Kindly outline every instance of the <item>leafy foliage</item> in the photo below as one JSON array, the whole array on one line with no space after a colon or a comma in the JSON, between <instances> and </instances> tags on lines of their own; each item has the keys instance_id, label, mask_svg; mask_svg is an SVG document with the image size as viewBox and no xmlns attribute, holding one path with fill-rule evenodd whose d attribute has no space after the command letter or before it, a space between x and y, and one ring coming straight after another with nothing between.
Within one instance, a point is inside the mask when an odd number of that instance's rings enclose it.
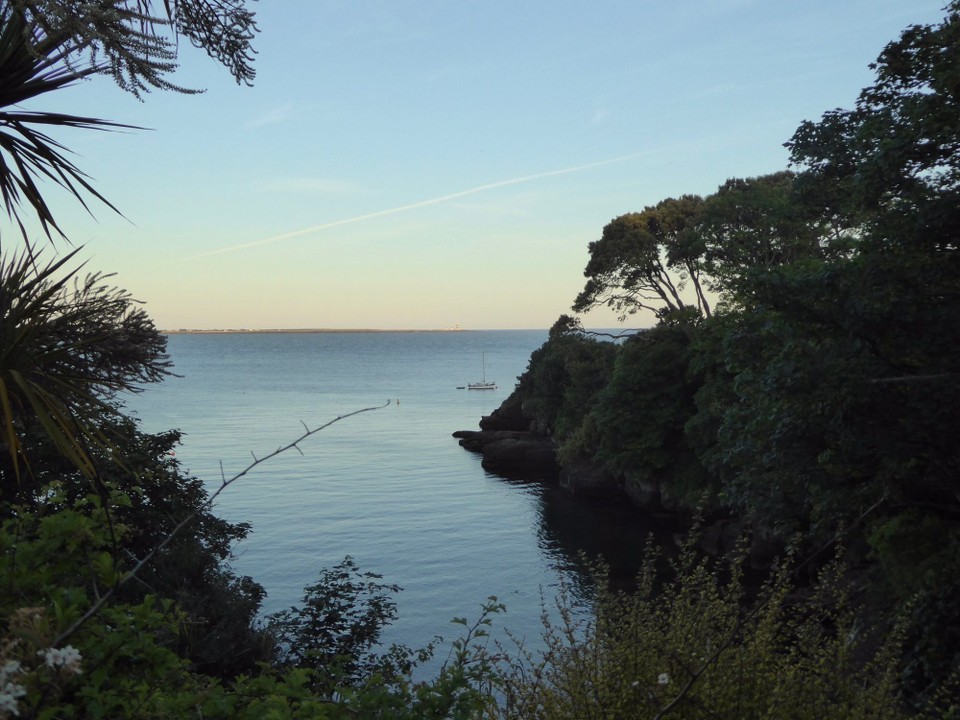
<instances>
[{"instance_id":1,"label":"leafy foliage","mask_svg":"<svg viewBox=\"0 0 960 720\"><path fill-rule=\"evenodd\" d=\"M710 288L721 293L727 302L750 307L754 302L751 279L777 268L810 258L824 257L831 230L826 222L802 203L795 187L796 174L784 171L755 178L733 178L721 185L716 193L706 198L695 231L702 249L704 269Z\"/></svg>"},{"instance_id":2,"label":"leafy foliage","mask_svg":"<svg viewBox=\"0 0 960 720\"><path fill-rule=\"evenodd\" d=\"M689 304L681 294L688 282L694 287L695 307L709 318L710 308L701 279L703 263L693 230L702 207L702 198L689 195L677 199L668 199L639 213L630 213L616 218L605 227L601 239L589 244L590 260L584 272L588 281L572 307L578 313L600 305L606 305L618 311L622 320L642 309L649 310L658 316L687 308Z\"/></svg>"},{"instance_id":3,"label":"leafy foliage","mask_svg":"<svg viewBox=\"0 0 960 720\"><path fill-rule=\"evenodd\" d=\"M878 646L860 624L839 562L822 569L815 591L799 606L793 599L790 565L779 566L752 599L741 572L742 550L725 564L699 559L695 533L674 565L672 580L661 586L655 578L656 554L649 550L636 594L628 594L605 587L603 568L597 569L599 588L594 618L584 620L567 601L561 604L559 622L544 614L546 649L540 657L518 655L505 661L502 718L544 719L627 717L632 718L903 718L911 716L900 703L897 662L900 633L891 634ZM945 709L931 704L930 718Z\"/></svg>"},{"instance_id":4,"label":"leafy foliage","mask_svg":"<svg viewBox=\"0 0 960 720\"><path fill-rule=\"evenodd\" d=\"M541 429L564 438L578 426L585 412L589 410L597 393L604 387L612 369L614 352L611 344L584 337L569 316L561 316L551 329L548 342L532 354L526 372L519 378L517 390L529 405L524 410L534 416Z\"/></svg>"},{"instance_id":5,"label":"leafy foliage","mask_svg":"<svg viewBox=\"0 0 960 720\"><path fill-rule=\"evenodd\" d=\"M956 119L960 113L960 69L956 62L956 49L960 40L960 5L955 0L947 5L945 20L936 26L912 26L886 47L872 68L877 72L876 82L862 91L854 109L827 112L819 122L804 122L788 144L793 162L804 167L802 187L811 199L865 230L864 244L871 249L917 248L935 252L957 250L957 201L960 190L960 131Z\"/></svg>"},{"instance_id":6,"label":"leafy foliage","mask_svg":"<svg viewBox=\"0 0 960 720\"><path fill-rule=\"evenodd\" d=\"M62 233L38 186L37 180L50 180L68 191L84 205L84 192L113 208L90 184L84 174L65 155L66 148L48 135L48 130L59 127L104 130L122 126L102 120L59 113L30 112L21 110L19 106L45 93L67 87L76 79L69 66L59 63L55 53L50 57L44 57L38 50L27 19L11 5L4 3L0 6L0 75L4 80L0 90L0 164L0 190L7 215L16 222L23 237L28 236L18 209L24 201L29 205L47 236L51 237L53 232Z\"/></svg>"},{"instance_id":7,"label":"leafy foliage","mask_svg":"<svg viewBox=\"0 0 960 720\"><path fill-rule=\"evenodd\" d=\"M697 331L696 322L675 322L659 326L631 337L620 346L611 378L600 394L592 414L599 440L595 456L612 469L626 476L627 481L668 486L674 496L682 496L691 490L692 496L685 499L688 506L695 506L703 492L705 472L686 438L685 425L695 413L694 394L702 382L690 371L691 342Z\"/></svg>"},{"instance_id":8,"label":"leafy foliage","mask_svg":"<svg viewBox=\"0 0 960 720\"><path fill-rule=\"evenodd\" d=\"M184 655L184 636L190 634L197 619L166 595L171 579L160 565L140 578L162 593L120 597L82 624L74 625L106 588L113 586L125 570L114 550L118 541L126 545L137 532L136 524L119 520L133 510L134 499L117 491L104 499L93 493L73 501L51 487L43 511L13 511L0 525L0 673L0 710L24 718L55 717L187 717L199 710L208 718L255 718L268 711L279 717L326 718L474 718L490 705L491 659L486 649L486 628L502 607L491 598L474 624L458 618L465 631L451 646L450 656L434 679L412 681L413 659L429 657L432 647L418 652L393 647L383 662L345 665L340 654L327 665L315 661L324 654L305 653L298 664L288 654L272 668L267 663L243 665L229 653L250 650L259 640L249 631L245 643L231 647L219 639L217 664L190 662ZM306 620L325 597L327 610L337 603L353 619L348 627L326 614L329 625L296 625L302 639L320 648L334 635L338 651L365 657L393 604L382 591L395 589L375 582L349 560L325 574L305 594L316 601L293 620ZM373 592L374 612L364 612L365 591ZM233 608L226 603L210 609L229 614Z\"/></svg>"},{"instance_id":9,"label":"leafy foliage","mask_svg":"<svg viewBox=\"0 0 960 720\"><path fill-rule=\"evenodd\" d=\"M391 596L401 590L398 586L380 583L382 576L369 572L361 572L353 559L348 556L335 567L322 571L317 583L305 588L302 608L296 607L271 615L268 626L278 642L282 665L313 668L321 677L327 673L341 683L356 684L378 670L394 677L399 672L410 672L413 663L402 663L400 668L389 667L391 658L377 655L373 651L384 628L396 619L396 603ZM323 687L322 692L331 693L335 688Z\"/></svg>"}]
</instances>

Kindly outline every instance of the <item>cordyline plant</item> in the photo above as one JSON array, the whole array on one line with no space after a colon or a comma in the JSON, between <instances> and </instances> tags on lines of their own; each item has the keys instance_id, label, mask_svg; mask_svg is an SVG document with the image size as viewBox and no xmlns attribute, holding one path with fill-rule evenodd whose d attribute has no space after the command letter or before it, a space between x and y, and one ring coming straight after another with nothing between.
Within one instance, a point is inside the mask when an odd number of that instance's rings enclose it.
<instances>
[{"instance_id":1,"label":"cordyline plant","mask_svg":"<svg viewBox=\"0 0 960 720\"><path fill-rule=\"evenodd\" d=\"M61 113L24 111L20 105L94 75L109 75L123 89L139 97L154 88L186 93L200 92L176 85L166 78L177 69L178 38L185 37L227 68L237 81L250 85L253 77L251 41L256 30L253 13L244 8L245 0L164 0L160 9L150 0L105 0L93 3L76 0L0 0L0 192L7 215L16 223L25 241L28 235L20 210L25 207L33 213L47 237L66 237L38 188L39 181L51 181L70 193L89 211L84 196L91 196L116 211L115 207L93 188L85 174L67 157L68 150L48 133L63 128L109 130L128 126L100 119Z\"/></svg>"},{"instance_id":2,"label":"cordyline plant","mask_svg":"<svg viewBox=\"0 0 960 720\"><path fill-rule=\"evenodd\" d=\"M0 463L0 481L8 469L19 485L24 467L29 468L29 442L41 435L89 478L97 474L87 449L92 444L107 447L107 441L95 418L119 411L112 400L118 391L137 391L139 383L156 382L169 372L170 363L165 353L166 340L127 292L104 283L111 276L97 273L79 277L80 267L64 271L80 248L57 260L43 264L30 245L23 252L0 258L0 448L8 458Z\"/></svg>"}]
</instances>

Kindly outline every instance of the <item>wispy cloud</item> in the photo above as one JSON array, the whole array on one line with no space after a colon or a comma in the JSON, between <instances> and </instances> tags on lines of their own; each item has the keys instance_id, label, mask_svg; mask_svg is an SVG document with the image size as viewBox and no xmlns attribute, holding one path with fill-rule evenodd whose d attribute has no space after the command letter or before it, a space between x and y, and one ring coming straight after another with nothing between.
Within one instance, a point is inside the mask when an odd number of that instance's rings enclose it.
<instances>
[{"instance_id":1,"label":"wispy cloud","mask_svg":"<svg viewBox=\"0 0 960 720\"><path fill-rule=\"evenodd\" d=\"M579 172L595 168L622 162L652 154L658 151L644 151L571 167L497 181L461 191L395 207L359 215L339 220L307 227L249 242L243 243L185 257L181 261L187 261L235 252L250 248L274 243L342 226L440 204L499 188L531 182L537 180Z\"/></svg>"},{"instance_id":2,"label":"wispy cloud","mask_svg":"<svg viewBox=\"0 0 960 720\"><path fill-rule=\"evenodd\" d=\"M610 114L606 108L597 108L589 120L589 126L597 126L602 124L606 121Z\"/></svg>"},{"instance_id":3,"label":"wispy cloud","mask_svg":"<svg viewBox=\"0 0 960 720\"><path fill-rule=\"evenodd\" d=\"M293 113L293 104L286 104L269 110L250 120L246 124L246 128L256 128L280 123L291 117Z\"/></svg>"}]
</instances>

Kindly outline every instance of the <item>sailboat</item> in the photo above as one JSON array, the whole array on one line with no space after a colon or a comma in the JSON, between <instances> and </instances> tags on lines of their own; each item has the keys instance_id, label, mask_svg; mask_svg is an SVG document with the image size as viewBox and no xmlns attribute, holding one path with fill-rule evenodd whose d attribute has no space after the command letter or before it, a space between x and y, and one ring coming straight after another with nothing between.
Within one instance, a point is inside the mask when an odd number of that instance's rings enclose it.
<instances>
[{"instance_id":1,"label":"sailboat","mask_svg":"<svg viewBox=\"0 0 960 720\"><path fill-rule=\"evenodd\" d=\"M485 353L482 354L483 368L482 382L467 383L467 390L493 390L497 389L496 383L493 381L486 381L485 374Z\"/></svg>"}]
</instances>

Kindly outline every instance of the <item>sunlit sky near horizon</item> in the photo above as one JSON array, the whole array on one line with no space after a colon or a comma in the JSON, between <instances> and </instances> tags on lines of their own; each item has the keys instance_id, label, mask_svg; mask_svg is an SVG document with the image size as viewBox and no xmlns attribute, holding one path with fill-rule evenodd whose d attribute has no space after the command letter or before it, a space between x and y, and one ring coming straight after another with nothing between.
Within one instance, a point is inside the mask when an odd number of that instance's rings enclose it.
<instances>
[{"instance_id":1,"label":"sunlit sky near horizon","mask_svg":"<svg viewBox=\"0 0 960 720\"><path fill-rule=\"evenodd\" d=\"M47 199L90 269L117 273L113 281L142 300L159 328L547 328L568 309L583 283L588 245L612 218L682 193L711 194L726 178L755 176L787 167L786 142L803 119L814 120L830 108L852 107L859 91L873 80L868 64L909 24L938 22L945 0L735 0L548 2L401 0L344 1L264 0L251 4L259 23L255 87L236 86L228 72L185 43L177 83L207 89L201 96L154 91L142 104L102 77L50 95L24 109L69 111L150 129L110 133L69 130L56 135L125 218L93 203L94 220L64 194L51 188ZM587 326L614 326L613 314L598 311L584 317ZM648 317L627 324L649 325Z\"/></svg>"}]
</instances>

